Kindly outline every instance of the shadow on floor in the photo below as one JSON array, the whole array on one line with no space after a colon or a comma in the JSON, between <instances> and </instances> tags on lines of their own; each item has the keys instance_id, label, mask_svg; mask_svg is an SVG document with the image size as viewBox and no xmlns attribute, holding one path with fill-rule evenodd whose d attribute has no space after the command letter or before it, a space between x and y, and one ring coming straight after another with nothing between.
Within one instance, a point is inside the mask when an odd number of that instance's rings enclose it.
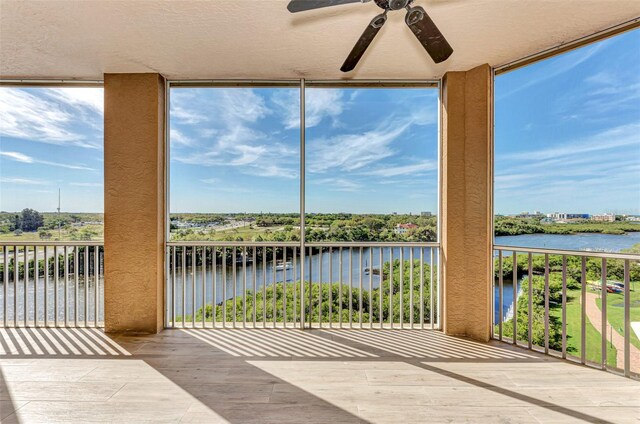
<instances>
[{"instance_id":1,"label":"shadow on floor","mask_svg":"<svg viewBox=\"0 0 640 424\"><path fill-rule=\"evenodd\" d=\"M422 330L388 330L318 329L303 331L296 329L177 329L150 336L108 336L96 329L21 329L0 329L0 372L3 359L15 358L76 359L101 360L79 377L80 381L114 385L114 391L101 403L82 402L66 406L62 403L42 405L42 413L60 414L50 417L79 422L103 414L108 419L124 421L140 419L142 413L162 414L166 421L244 423L366 423L376 421L375 413L360 410L361 399L367 399L367 407L383 411L386 404L400 409L405 401L428 409L432 406L427 392L420 389L426 383L436 392L439 385L454 390L476 388L480 394L507 396L516 409L529 405L558 413L567 418L606 423L604 419L496 384L495 380L448 369L452 364L494 364L492 369L504 366L507 375L510 367L536 366L557 360L498 342L485 344L447 336L438 331ZM37 401L9 417L6 422L19 422L19 417L33 418L38 416ZM13 382L0 374L0 389L5 399ZM420 377L425 380L406 381Z\"/></svg>"}]
</instances>

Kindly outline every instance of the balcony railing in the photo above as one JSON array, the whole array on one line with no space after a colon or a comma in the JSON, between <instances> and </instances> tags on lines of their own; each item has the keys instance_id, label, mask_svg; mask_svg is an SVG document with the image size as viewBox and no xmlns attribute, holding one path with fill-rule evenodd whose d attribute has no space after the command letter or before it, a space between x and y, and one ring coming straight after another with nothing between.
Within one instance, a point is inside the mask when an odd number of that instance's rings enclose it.
<instances>
[{"instance_id":1,"label":"balcony railing","mask_svg":"<svg viewBox=\"0 0 640 424\"><path fill-rule=\"evenodd\" d=\"M439 324L438 243L308 243L302 252L299 243L192 242L172 242L167 244L166 326L196 328L237 327L268 328L284 327L391 328L437 328Z\"/></svg>"},{"instance_id":2,"label":"balcony railing","mask_svg":"<svg viewBox=\"0 0 640 424\"><path fill-rule=\"evenodd\" d=\"M0 318L3 327L103 327L103 242L69 242L0 242Z\"/></svg>"},{"instance_id":3,"label":"balcony railing","mask_svg":"<svg viewBox=\"0 0 640 424\"><path fill-rule=\"evenodd\" d=\"M494 246L494 338L603 369L620 372L627 376L640 377L640 342L636 332L640 332L640 327L634 331L631 324L640 326L640 255L632 254L542 249L503 246Z\"/></svg>"}]
</instances>

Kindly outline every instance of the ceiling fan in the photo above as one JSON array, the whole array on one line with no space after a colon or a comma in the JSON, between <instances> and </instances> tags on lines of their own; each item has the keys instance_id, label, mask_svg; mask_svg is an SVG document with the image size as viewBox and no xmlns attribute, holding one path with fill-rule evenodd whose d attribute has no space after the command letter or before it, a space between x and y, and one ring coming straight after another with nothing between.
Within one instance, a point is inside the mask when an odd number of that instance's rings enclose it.
<instances>
[{"instance_id":1,"label":"ceiling fan","mask_svg":"<svg viewBox=\"0 0 640 424\"><path fill-rule=\"evenodd\" d=\"M377 6L383 9L383 13L375 16L366 28L340 69L343 73L353 70L379 31L386 21L388 12L403 9L407 10L405 22L435 63L444 62L454 51L442 34L423 8L419 6L412 6L413 0L373 0ZM321 8L352 3L364 3L372 0L291 0L286 8L292 13L301 12Z\"/></svg>"}]
</instances>

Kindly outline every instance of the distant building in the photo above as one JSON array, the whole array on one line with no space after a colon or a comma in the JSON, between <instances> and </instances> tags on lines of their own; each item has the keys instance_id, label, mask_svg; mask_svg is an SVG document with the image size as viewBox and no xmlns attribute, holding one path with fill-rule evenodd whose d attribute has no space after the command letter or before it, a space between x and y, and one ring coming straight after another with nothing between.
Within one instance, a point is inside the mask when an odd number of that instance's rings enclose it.
<instances>
[{"instance_id":1,"label":"distant building","mask_svg":"<svg viewBox=\"0 0 640 424\"><path fill-rule=\"evenodd\" d=\"M410 229L414 229L419 227L415 224L410 223L406 224L397 224L395 228L394 229L394 233L399 234L403 234L407 233Z\"/></svg>"},{"instance_id":2,"label":"distant building","mask_svg":"<svg viewBox=\"0 0 640 424\"><path fill-rule=\"evenodd\" d=\"M616 221L615 220L615 214L611 213L605 213L601 214L596 214L591 216L591 219L595 221L612 222Z\"/></svg>"},{"instance_id":3,"label":"distant building","mask_svg":"<svg viewBox=\"0 0 640 424\"><path fill-rule=\"evenodd\" d=\"M428 211L423 211L419 214L422 216L424 216L428 217L432 216L432 213Z\"/></svg>"},{"instance_id":4,"label":"distant building","mask_svg":"<svg viewBox=\"0 0 640 424\"><path fill-rule=\"evenodd\" d=\"M536 218L542 216L542 213L539 211L535 211L531 213L527 211L526 212L522 212L519 214L515 215L516 218Z\"/></svg>"},{"instance_id":5,"label":"distant building","mask_svg":"<svg viewBox=\"0 0 640 424\"><path fill-rule=\"evenodd\" d=\"M553 212L555 213L547 214L548 219L549 218L550 218L555 221L563 221L579 219L589 219L590 215L589 214L573 213L565 213Z\"/></svg>"}]
</instances>

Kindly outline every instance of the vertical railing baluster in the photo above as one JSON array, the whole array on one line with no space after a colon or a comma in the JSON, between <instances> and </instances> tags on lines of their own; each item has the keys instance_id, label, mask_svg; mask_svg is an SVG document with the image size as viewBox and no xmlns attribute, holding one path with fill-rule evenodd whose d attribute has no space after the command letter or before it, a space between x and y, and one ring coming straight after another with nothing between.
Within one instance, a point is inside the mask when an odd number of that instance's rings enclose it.
<instances>
[{"instance_id":1,"label":"vertical railing baluster","mask_svg":"<svg viewBox=\"0 0 640 424\"><path fill-rule=\"evenodd\" d=\"M84 326L87 327L89 326L89 245L83 247L85 248L84 252L84 268L83 266L84 276Z\"/></svg>"},{"instance_id":2,"label":"vertical railing baluster","mask_svg":"<svg viewBox=\"0 0 640 424\"><path fill-rule=\"evenodd\" d=\"M373 277L374 271L373 273L374 268L373 263L373 247L369 247L369 328L373 327Z\"/></svg>"},{"instance_id":3,"label":"vertical railing baluster","mask_svg":"<svg viewBox=\"0 0 640 424\"><path fill-rule=\"evenodd\" d=\"M549 294L549 255L545 253L545 272L544 276L545 280L544 293L544 346L545 354L548 354L549 348Z\"/></svg>"},{"instance_id":4,"label":"vertical railing baluster","mask_svg":"<svg viewBox=\"0 0 640 424\"><path fill-rule=\"evenodd\" d=\"M49 254L48 246L45 245L44 250L44 296L43 300L44 310L44 326L47 327L48 325L48 298L49 276L49 259L48 252ZM5 258L5 263L7 263L6 260Z\"/></svg>"},{"instance_id":5,"label":"vertical railing baluster","mask_svg":"<svg viewBox=\"0 0 640 424\"><path fill-rule=\"evenodd\" d=\"M607 262L606 258L602 258L601 273L601 368L604 370L607 366L607 342L606 338L607 330Z\"/></svg>"},{"instance_id":6,"label":"vertical railing baluster","mask_svg":"<svg viewBox=\"0 0 640 424\"><path fill-rule=\"evenodd\" d=\"M566 255L562 255L562 359L566 358L567 342L566 319L567 288L567 264Z\"/></svg>"},{"instance_id":7,"label":"vertical railing baluster","mask_svg":"<svg viewBox=\"0 0 640 424\"><path fill-rule=\"evenodd\" d=\"M400 261L399 270L399 317L400 329L404 328L404 268L404 247L400 247L400 253L399 257Z\"/></svg>"},{"instance_id":8,"label":"vertical railing baluster","mask_svg":"<svg viewBox=\"0 0 640 424\"><path fill-rule=\"evenodd\" d=\"M513 340L513 344L517 346L517 311L518 289L517 258L517 252L513 250L512 263L512 278L513 300L513 312L512 322Z\"/></svg>"},{"instance_id":9,"label":"vertical railing baluster","mask_svg":"<svg viewBox=\"0 0 640 424\"><path fill-rule=\"evenodd\" d=\"M353 270L352 247L349 247L349 253L348 272L349 272L348 276L349 288L349 328L353 328L352 311L353 300L352 293L352 285L353 283L352 278Z\"/></svg>"},{"instance_id":10,"label":"vertical railing baluster","mask_svg":"<svg viewBox=\"0 0 640 424\"><path fill-rule=\"evenodd\" d=\"M172 283L171 294L172 304L171 315L171 327L175 329L176 307L176 258L176 246L170 246L171 258L172 265L171 278Z\"/></svg>"},{"instance_id":11,"label":"vertical railing baluster","mask_svg":"<svg viewBox=\"0 0 640 424\"><path fill-rule=\"evenodd\" d=\"M58 249L57 244L54 248L54 327L58 327L58 299L59 277L59 272Z\"/></svg>"},{"instance_id":12,"label":"vertical railing baluster","mask_svg":"<svg viewBox=\"0 0 640 424\"><path fill-rule=\"evenodd\" d=\"M333 300L333 252L332 247L329 247L329 294L328 292L329 298L329 327L332 328L333 326L333 306L332 308Z\"/></svg>"},{"instance_id":13,"label":"vertical railing baluster","mask_svg":"<svg viewBox=\"0 0 640 424\"><path fill-rule=\"evenodd\" d=\"M257 246L252 247L252 267L253 277L252 281L253 289L253 303L252 324L252 328L256 328L257 314L257 250Z\"/></svg>"},{"instance_id":14,"label":"vertical railing baluster","mask_svg":"<svg viewBox=\"0 0 640 424\"><path fill-rule=\"evenodd\" d=\"M34 309L33 318L34 316L34 327L39 327L38 312L38 302L37 298L39 277L39 254L39 247L34 245L34 291L33 295ZM76 267L77 255L74 255L74 271ZM77 313L77 306L76 308L76 315ZM77 325L77 318L76 320L76 327ZM77 305L77 299L76 302Z\"/></svg>"},{"instance_id":15,"label":"vertical railing baluster","mask_svg":"<svg viewBox=\"0 0 640 424\"><path fill-rule=\"evenodd\" d=\"M221 264L222 274L222 283L221 281L222 289L222 298L223 296L222 305L222 311L221 315L222 323L222 327L225 328L226 326L227 316L226 298L227 300L226 291L227 286L226 269L227 264L226 259L226 247L223 247L222 250Z\"/></svg>"},{"instance_id":16,"label":"vertical railing baluster","mask_svg":"<svg viewBox=\"0 0 640 424\"><path fill-rule=\"evenodd\" d=\"M358 297L359 319L359 328L363 328L363 270L363 248L361 245L359 248L359 293Z\"/></svg>"},{"instance_id":17,"label":"vertical railing baluster","mask_svg":"<svg viewBox=\"0 0 640 424\"><path fill-rule=\"evenodd\" d=\"M430 268L429 272L430 274L429 279L430 301L430 327L433 331L435 325L435 321L434 317L435 313L435 308L434 285L434 249L432 246L430 249L430 264L429 262Z\"/></svg>"},{"instance_id":18,"label":"vertical railing baluster","mask_svg":"<svg viewBox=\"0 0 640 424\"><path fill-rule=\"evenodd\" d=\"M182 279L182 328L185 328L186 324L186 271L187 273L186 266L186 254L187 246L182 246L181 252L182 254L182 273L181 271Z\"/></svg>"},{"instance_id":19,"label":"vertical railing baluster","mask_svg":"<svg viewBox=\"0 0 640 424\"><path fill-rule=\"evenodd\" d=\"M28 327L28 293L29 271L29 260L28 258L29 250L26 244L23 251L24 263L24 267L23 290L24 288L23 297L23 319L24 327Z\"/></svg>"},{"instance_id":20,"label":"vertical railing baluster","mask_svg":"<svg viewBox=\"0 0 640 424\"><path fill-rule=\"evenodd\" d=\"M382 329L384 325L383 314L383 303L384 291L383 282L384 284L383 256L384 248L380 246L379 251L379 325Z\"/></svg>"},{"instance_id":21,"label":"vertical railing baluster","mask_svg":"<svg viewBox=\"0 0 640 424\"><path fill-rule=\"evenodd\" d=\"M343 320L342 316L343 304L343 248L339 246L339 265L338 263L339 271L339 288L338 292L339 300L338 307L339 311L339 328L342 328Z\"/></svg>"},{"instance_id":22,"label":"vertical railing baluster","mask_svg":"<svg viewBox=\"0 0 640 424\"><path fill-rule=\"evenodd\" d=\"M202 249L201 261L202 283L202 328L206 328L206 308L207 304L206 297L207 268L206 265L207 255L206 250L207 252L207 246L203 244Z\"/></svg>"},{"instance_id":23,"label":"vertical railing baluster","mask_svg":"<svg viewBox=\"0 0 640 424\"><path fill-rule=\"evenodd\" d=\"M630 261L627 259L624 260L624 368L624 374L626 377L630 377L630 367L631 363L630 352L630 330L631 332L630 324L631 320L630 313Z\"/></svg>"},{"instance_id":24,"label":"vertical railing baluster","mask_svg":"<svg viewBox=\"0 0 640 424\"><path fill-rule=\"evenodd\" d=\"M94 326L98 328L99 316L99 275L100 269L99 250L99 246L95 245L94 248L94 272L95 276L94 297Z\"/></svg>"},{"instance_id":25,"label":"vertical railing baluster","mask_svg":"<svg viewBox=\"0 0 640 424\"><path fill-rule=\"evenodd\" d=\"M287 327L286 301L287 299L287 276L288 270L287 255L286 257L287 251L287 247L283 245L283 250L282 254L283 260L283 281L282 286L283 290L282 301L282 310L283 328Z\"/></svg>"},{"instance_id":26,"label":"vertical railing baluster","mask_svg":"<svg viewBox=\"0 0 640 424\"><path fill-rule=\"evenodd\" d=\"M216 328L217 322L217 250L216 246L212 246L211 250L212 254L212 315L212 328Z\"/></svg>"},{"instance_id":27,"label":"vertical railing baluster","mask_svg":"<svg viewBox=\"0 0 640 424\"><path fill-rule=\"evenodd\" d=\"M532 254L530 251L528 254L528 348L531 349L533 341L532 333L533 319L533 291L532 268Z\"/></svg>"},{"instance_id":28,"label":"vertical railing baluster","mask_svg":"<svg viewBox=\"0 0 640 424\"><path fill-rule=\"evenodd\" d=\"M69 327L68 316L68 289L69 271L68 250L68 246L64 246L64 260L63 264L64 268L63 270L64 274L64 291L63 302L64 323L65 327Z\"/></svg>"},{"instance_id":29,"label":"vertical railing baluster","mask_svg":"<svg viewBox=\"0 0 640 424\"><path fill-rule=\"evenodd\" d=\"M319 328L322 328L323 316L322 312L323 292L323 260L322 262L323 254L323 249L324 248L320 247L318 257L318 274L319 272L318 281L318 289L319 287L318 294L318 320Z\"/></svg>"},{"instance_id":30,"label":"vertical railing baluster","mask_svg":"<svg viewBox=\"0 0 640 424\"><path fill-rule=\"evenodd\" d=\"M75 327L78 327L78 319L79 321L78 312L78 299L79 275L78 268L79 270L78 263L78 251L79 249L77 245L74 248L73 270L74 272L74 321Z\"/></svg>"},{"instance_id":31,"label":"vertical railing baluster","mask_svg":"<svg viewBox=\"0 0 640 424\"><path fill-rule=\"evenodd\" d=\"M410 291L409 296L409 324L411 329L413 329L414 319L413 320L414 308L413 284L414 270L414 252L413 247L410 247L409 258L409 281L410 279L409 286Z\"/></svg>"},{"instance_id":32,"label":"vertical railing baluster","mask_svg":"<svg viewBox=\"0 0 640 424\"><path fill-rule=\"evenodd\" d=\"M273 324L273 328L276 328L277 322L277 305L276 301L277 293L277 278L276 274L277 254L277 250L274 245L272 253L272 271L273 276L272 289L272 302Z\"/></svg>"},{"instance_id":33,"label":"vertical railing baluster","mask_svg":"<svg viewBox=\"0 0 640 424\"><path fill-rule=\"evenodd\" d=\"M242 248L242 270L243 294L242 298L243 300L242 305L243 303L243 320L242 327L246 329L247 315L247 280L246 257L247 253L245 245Z\"/></svg>"},{"instance_id":34,"label":"vertical railing baluster","mask_svg":"<svg viewBox=\"0 0 640 424\"><path fill-rule=\"evenodd\" d=\"M499 316L499 323L498 325L499 329L499 340L502 341L503 339L503 321L504 319L503 306L503 255L502 250L498 250L498 266L499 272L498 276L499 282L499 289L498 296L499 300L498 304Z\"/></svg>"},{"instance_id":35,"label":"vertical railing baluster","mask_svg":"<svg viewBox=\"0 0 640 424\"><path fill-rule=\"evenodd\" d=\"M586 363L586 293L587 289L586 282L586 257L582 256L581 259L581 363L584 364Z\"/></svg>"},{"instance_id":36,"label":"vertical railing baluster","mask_svg":"<svg viewBox=\"0 0 640 424\"><path fill-rule=\"evenodd\" d=\"M268 260L267 247L263 246L262 264L263 268L263 283L262 287L263 303L263 327L261 328L266 328L266 322L267 316L266 312L267 306L267 298L266 294L267 276L266 265Z\"/></svg>"},{"instance_id":37,"label":"vertical railing baluster","mask_svg":"<svg viewBox=\"0 0 640 424\"><path fill-rule=\"evenodd\" d=\"M3 271L3 326L8 328L8 315L7 310L8 306L7 295L8 291L7 289L9 282L9 257L8 253L9 247L7 246L3 246L3 262L4 266ZM46 249L45 254L46 256Z\"/></svg>"},{"instance_id":38,"label":"vertical railing baluster","mask_svg":"<svg viewBox=\"0 0 640 424\"><path fill-rule=\"evenodd\" d=\"M292 288L292 310L293 318L292 320L294 329L297 325L298 320L297 315L297 256L297 248L295 245L293 248L293 254L292 261L293 265Z\"/></svg>"},{"instance_id":39,"label":"vertical railing baluster","mask_svg":"<svg viewBox=\"0 0 640 424\"><path fill-rule=\"evenodd\" d=\"M312 292L313 282L313 248L309 247L308 257L309 259L309 267L308 265L309 273L308 299L308 320L309 328L313 327L313 296Z\"/></svg>"},{"instance_id":40,"label":"vertical railing baluster","mask_svg":"<svg viewBox=\"0 0 640 424\"><path fill-rule=\"evenodd\" d=\"M389 265L389 309L388 307L389 315L389 324L390 328L393 328L393 323L394 319L393 312L393 293L394 289L393 266L393 251L394 247L392 246L389 250L390 256Z\"/></svg>"},{"instance_id":41,"label":"vertical railing baluster","mask_svg":"<svg viewBox=\"0 0 640 424\"><path fill-rule=\"evenodd\" d=\"M237 269L237 247L232 247L232 259L231 257L232 265L232 272L233 296L232 311L233 315L233 319L232 324L233 328L236 328L237 318Z\"/></svg>"},{"instance_id":42,"label":"vertical railing baluster","mask_svg":"<svg viewBox=\"0 0 640 424\"><path fill-rule=\"evenodd\" d=\"M419 274L420 281L420 292L419 296L420 308L420 328L424 330L424 247L420 247L420 276Z\"/></svg>"}]
</instances>

